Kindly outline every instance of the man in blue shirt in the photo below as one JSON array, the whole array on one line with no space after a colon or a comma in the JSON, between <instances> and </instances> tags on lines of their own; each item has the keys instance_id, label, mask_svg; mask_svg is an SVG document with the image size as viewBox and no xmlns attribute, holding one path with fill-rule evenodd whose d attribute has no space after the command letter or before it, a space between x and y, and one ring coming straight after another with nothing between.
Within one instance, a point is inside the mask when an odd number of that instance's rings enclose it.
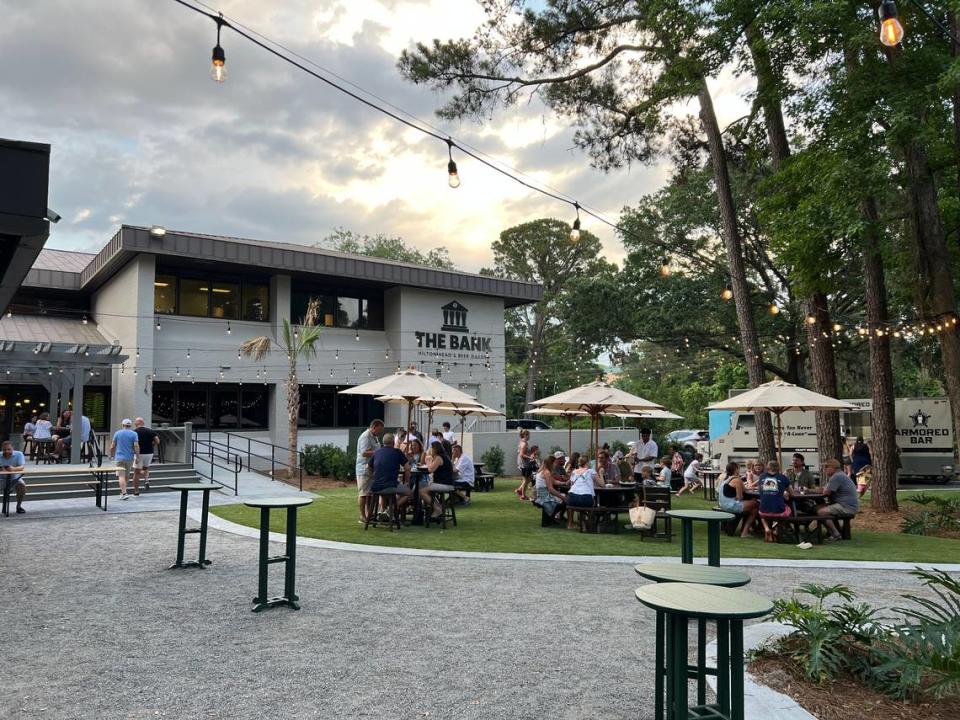
<instances>
[{"instance_id":1,"label":"man in blue shirt","mask_svg":"<svg viewBox=\"0 0 960 720\"><path fill-rule=\"evenodd\" d=\"M767 519L785 518L792 514L791 508L786 502L790 497L790 480L780 472L779 462L774 461L767 462L766 471L759 477L759 485L760 503L759 514L764 527L766 542L776 542L776 535L771 524Z\"/></svg>"},{"instance_id":2,"label":"man in blue shirt","mask_svg":"<svg viewBox=\"0 0 960 720\"><path fill-rule=\"evenodd\" d=\"M392 433L388 433L383 436L382 446L375 451L368 461L368 465L372 470L372 479L371 492L380 493L390 492L403 496L399 501L401 505L405 503L410 492L409 483L410 468L408 459L404 453L394 447L396 439ZM399 476L402 468L404 482L400 485ZM381 520L389 521L389 517L381 512Z\"/></svg>"},{"instance_id":3,"label":"man in blue shirt","mask_svg":"<svg viewBox=\"0 0 960 720\"><path fill-rule=\"evenodd\" d=\"M0 476L0 484L4 498L8 498L10 490L16 487L17 506L15 511L19 514L25 513L22 504L26 490L26 486L22 478L22 472L25 468L25 458L22 452L13 449L11 441L4 441L0 447L0 467L8 470Z\"/></svg>"},{"instance_id":4,"label":"man in blue shirt","mask_svg":"<svg viewBox=\"0 0 960 720\"><path fill-rule=\"evenodd\" d=\"M109 454L113 456L118 467L117 476L121 492L120 499L125 501L130 497L127 491L127 477L139 455L138 436L132 428L133 422L126 417L121 424L121 429L114 434L110 447ZM134 495L139 495L139 482L136 474L133 481L134 485Z\"/></svg>"}]
</instances>

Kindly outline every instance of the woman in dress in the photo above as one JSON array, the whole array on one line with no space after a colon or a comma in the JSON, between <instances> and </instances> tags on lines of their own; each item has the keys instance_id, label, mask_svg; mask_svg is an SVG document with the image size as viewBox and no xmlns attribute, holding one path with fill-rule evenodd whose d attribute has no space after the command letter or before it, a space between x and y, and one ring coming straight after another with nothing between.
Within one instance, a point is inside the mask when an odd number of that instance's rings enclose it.
<instances>
[{"instance_id":1,"label":"woman in dress","mask_svg":"<svg viewBox=\"0 0 960 720\"><path fill-rule=\"evenodd\" d=\"M514 491L522 501L530 500L527 494L527 488L531 484L533 474L536 469L535 459L530 451L529 444L529 430L525 429L521 429L519 435L519 439L517 455L517 468L522 477L521 483Z\"/></svg>"},{"instance_id":2,"label":"woman in dress","mask_svg":"<svg viewBox=\"0 0 960 720\"><path fill-rule=\"evenodd\" d=\"M869 445L864 441L862 437L857 437L851 451L851 467L852 473L851 478L856 483L859 474L863 469L870 466L872 462Z\"/></svg>"},{"instance_id":3,"label":"woman in dress","mask_svg":"<svg viewBox=\"0 0 960 720\"><path fill-rule=\"evenodd\" d=\"M548 455L543 461L536 475L535 482L535 504L539 505L546 513L556 520L566 507L567 496L556 489L553 474L553 466L555 459L552 455Z\"/></svg>"},{"instance_id":4,"label":"woman in dress","mask_svg":"<svg viewBox=\"0 0 960 720\"><path fill-rule=\"evenodd\" d=\"M759 502L754 499L744 499L745 484L739 473L739 467L737 463L729 462L725 469L725 473L720 476L718 489L719 505L722 510L736 514L742 515L743 521L741 537L745 538L749 536L757 519L759 510Z\"/></svg>"}]
</instances>

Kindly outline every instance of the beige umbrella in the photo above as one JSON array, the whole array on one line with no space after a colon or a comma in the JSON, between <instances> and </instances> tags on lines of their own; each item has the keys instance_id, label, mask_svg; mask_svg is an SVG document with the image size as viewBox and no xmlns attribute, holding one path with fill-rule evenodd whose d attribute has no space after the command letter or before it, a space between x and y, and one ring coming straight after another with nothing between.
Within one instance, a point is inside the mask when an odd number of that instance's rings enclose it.
<instances>
[{"instance_id":1,"label":"beige umbrella","mask_svg":"<svg viewBox=\"0 0 960 720\"><path fill-rule=\"evenodd\" d=\"M769 382L725 400L709 404L706 409L742 411L768 411L775 414L777 422L777 453L782 466L782 413L789 410L813 411L856 410L856 406L780 380Z\"/></svg>"},{"instance_id":2,"label":"beige umbrella","mask_svg":"<svg viewBox=\"0 0 960 720\"><path fill-rule=\"evenodd\" d=\"M476 404L472 406L468 405L446 404L433 407L431 411L442 414L452 414L460 417L461 433L460 445L463 445L465 427L465 417L471 415L482 417L491 417L505 414L487 406L480 404Z\"/></svg>"},{"instance_id":3,"label":"beige umbrella","mask_svg":"<svg viewBox=\"0 0 960 720\"><path fill-rule=\"evenodd\" d=\"M531 403L537 408L563 410L581 410L590 416L592 428L598 428L598 417L604 413L626 412L630 413L657 410L665 410L662 406L640 397L614 387L602 380L596 381ZM594 448L599 446L599 435L597 434Z\"/></svg>"},{"instance_id":4,"label":"beige umbrella","mask_svg":"<svg viewBox=\"0 0 960 720\"><path fill-rule=\"evenodd\" d=\"M343 390L338 394L352 394L381 396L393 399L386 401L403 402L408 406L407 428L411 420L413 404L420 404L428 407L446 403L477 404L477 400L469 395L411 367L351 388Z\"/></svg>"},{"instance_id":5,"label":"beige umbrella","mask_svg":"<svg viewBox=\"0 0 960 720\"><path fill-rule=\"evenodd\" d=\"M572 457L572 424L575 417L587 417L589 414L581 410L561 410L545 408L535 408L524 412L524 414L551 417L563 417L567 419L568 425L568 457Z\"/></svg>"}]
</instances>

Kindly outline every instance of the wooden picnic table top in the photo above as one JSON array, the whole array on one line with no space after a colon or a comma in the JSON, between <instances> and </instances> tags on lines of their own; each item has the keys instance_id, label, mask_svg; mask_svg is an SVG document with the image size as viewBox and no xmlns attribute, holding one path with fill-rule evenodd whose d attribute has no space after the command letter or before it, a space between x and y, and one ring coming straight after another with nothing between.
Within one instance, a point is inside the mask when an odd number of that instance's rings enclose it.
<instances>
[{"instance_id":1,"label":"wooden picnic table top","mask_svg":"<svg viewBox=\"0 0 960 720\"><path fill-rule=\"evenodd\" d=\"M184 491L206 491L219 489L220 486L210 483L195 482L191 483L180 483L172 484L168 486L170 489Z\"/></svg>"},{"instance_id":2,"label":"wooden picnic table top","mask_svg":"<svg viewBox=\"0 0 960 720\"><path fill-rule=\"evenodd\" d=\"M107 472L113 472L124 469L114 465L95 466L60 464L53 465L30 465L24 466L24 470L14 471L7 469L0 469L0 473L5 474L40 475L53 474L79 475L83 474Z\"/></svg>"},{"instance_id":3,"label":"wooden picnic table top","mask_svg":"<svg viewBox=\"0 0 960 720\"><path fill-rule=\"evenodd\" d=\"M680 583L669 582L647 585L636 589L635 594L639 601L650 608L672 614L680 614L693 618L745 619L760 617L769 613L774 605L769 599L745 590L695 583Z\"/></svg>"},{"instance_id":4,"label":"wooden picnic table top","mask_svg":"<svg viewBox=\"0 0 960 720\"><path fill-rule=\"evenodd\" d=\"M671 517L679 519L685 519L697 521L712 522L724 522L732 519L736 516L730 513L722 511L704 510L667 510L666 514Z\"/></svg>"},{"instance_id":5,"label":"wooden picnic table top","mask_svg":"<svg viewBox=\"0 0 960 720\"><path fill-rule=\"evenodd\" d=\"M314 498L310 497L291 496L289 497L274 497L245 500L244 504L251 507L262 508L276 508L305 506L314 502Z\"/></svg>"},{"instance_id":6,"label":"wooden picnic table top","mask_svg":"<svg viewBox=\"0 0 960 720\"><path fill-rule=\"evenodd\" d=\"M660 582L694 583L727 587L738 587L748 584L751 580L749 575L741 571L726 567L678 563L650 563L635 565L635 571L644 578Z\"/></svg>"}]
</instances>

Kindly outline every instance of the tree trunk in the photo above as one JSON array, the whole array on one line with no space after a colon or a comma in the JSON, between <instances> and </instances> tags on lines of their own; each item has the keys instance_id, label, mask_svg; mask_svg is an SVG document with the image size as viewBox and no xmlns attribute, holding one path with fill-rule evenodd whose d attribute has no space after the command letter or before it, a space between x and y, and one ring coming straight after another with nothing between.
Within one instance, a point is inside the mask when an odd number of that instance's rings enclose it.
<instances>
[{"instance_id":1,"label":"tree trunk","mask_svg":"<svg viewBox=\"0 0 960 720\"><path fill-rule=\"evenodd\" d=\"M300 403L300 393L297 375L297 362L295 353L291 351L288 372L288 386L287 401L288 423L288 461L290 477L298 466L298 426Z\"/></svg>"},{"instance_id":2,"label":"tree trunk","mask_svg":"<svg viewBox=\"0 0 960 720\"><path fill-rule=\"evenodd\" d=\"M874 509L881 512L897 511L897 479L895 405L888 325L887 295L882 256L879 245L879 216L875 199L871 196L862 201L862 212L867 222L863 252L867 318L870 331L869 344L870 367L872 380L872 407L871 420L872 436L871 459L872 477L871 504Z\"/></svg>"},{"instance_id":3,"label":"tree trunk","mask_svg":"<svg viewBox=\"0 0 960 720\"><path fill-rule=\"evenodd\" d=\"M925 148L915 138L904 146L905 165L908 179L912 227L917 249L916 255L919 268L924 303L922 310L928 312L933 323L944 322L944 328L939 334L946 389L951 405L954 440L960 427L960 327L953 324L957 316L952 274L953 270L938 203L936 186Z\"/></svg>"},{"instance_id":4,"label":"tree trunk","mask_svg":"<svg viewBox=\"0 0 960 720\"><path fill-rule=\"evenodd\" d=\"M765 381L763 361L751 303L743 255L742 240L737 223L736 212L730 181L726 155L719 126L706 80L702 78L699 93L701 123L708 140L723 228L723 234L729 265L731 285L749 380L752 387L756 387ZM756 429L758 453L762 460L768 461L777 457L771 420L769 412L756 412Z\"/></svg>"},{"instance_id":5,"label":"tree trunk","mask_svg":"<svg viewBox=\"0 0 960 720\"><path fill-rule=\"evenodd\" d=\"M745 24L745 34L750 51L757 79L758 99L763 109L773 168L778 171L791 154L788 136L786 132L776 77L765 40L752 21ZM833 333L827 297L824 293L816 292L805 300L808 314L817 319L814 324L805 324L814 389L818 392L833 397L837 397L836 363L832 339ZM818 411L814 415L820 459L841 457L839 411Z\"/></svg>"},{"instance_id":6,"label":"tree trunk","mask_svg":"<svg viewBox=\"0 0 960 720\"><path fill-rule=\"evenodd\" d=\"M953 105L954 141L954 156L957 174L957 191L960 195L960 83L954 83L952 105ZM949 13L949 27L954 38L956 38L960 32L960 14L956 13ZM960 55L960 46L955 41L951 41L951 55L955 61Z\"/></svg>"}]
</instances>

